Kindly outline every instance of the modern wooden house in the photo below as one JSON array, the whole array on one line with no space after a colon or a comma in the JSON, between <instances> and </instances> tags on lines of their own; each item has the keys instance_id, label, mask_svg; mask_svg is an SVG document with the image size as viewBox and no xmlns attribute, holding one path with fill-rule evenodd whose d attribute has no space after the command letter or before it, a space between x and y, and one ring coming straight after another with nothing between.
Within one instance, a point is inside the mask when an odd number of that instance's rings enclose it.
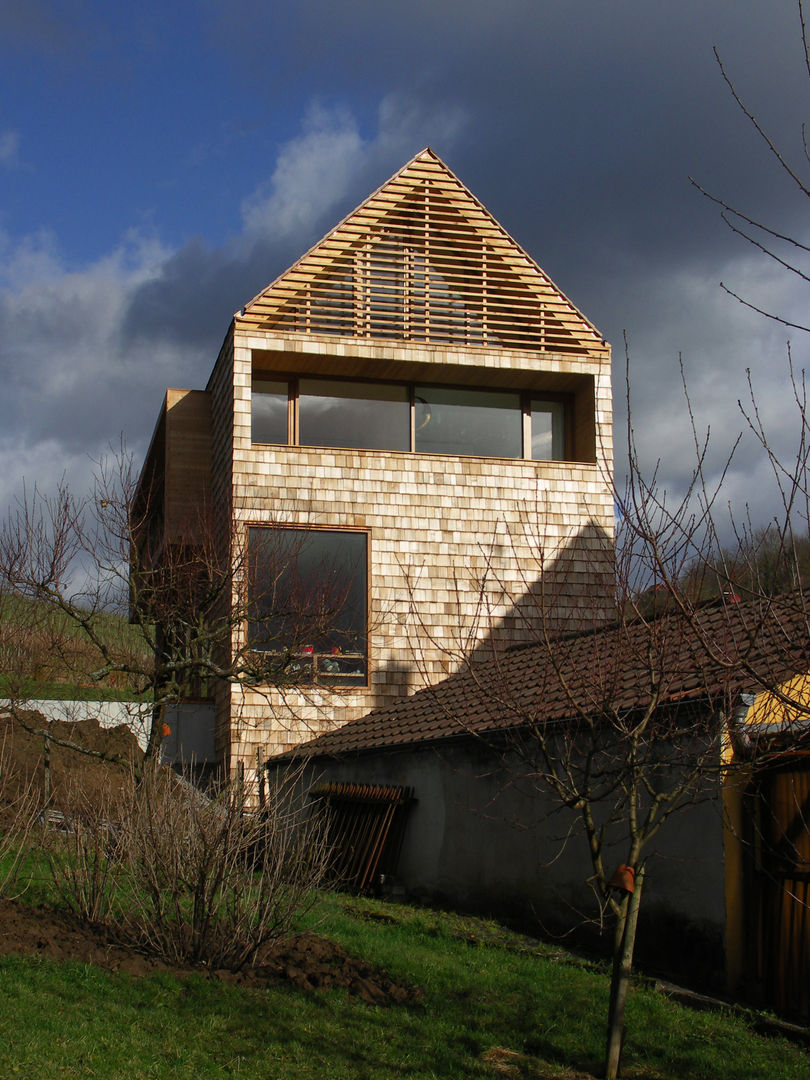
<instances>
[{"instance_id":1,"label":"modern wooden house","mask_svg":"<svg viewBox=\"0 0 810 1080\"><path fill-rule=\"evenodd\" d=\"M544 619L556 626L593 626L606 602L613 525L610 348L601 335L435 154L426 148L234 316L205 391L168 390L142 476L150 484L149 528L154 546L192 541L203 511L219 530L219 542L252 567L245 619L233 627L233 645L284 657L283 678L223 681L215 690L215 742L203 755L214 756L226 774L290 747L444 678L452 670L455 645L484 650L529 639ZM308 638L291 625L302 608L309 612Z\"/></svg>"}]
</instances>

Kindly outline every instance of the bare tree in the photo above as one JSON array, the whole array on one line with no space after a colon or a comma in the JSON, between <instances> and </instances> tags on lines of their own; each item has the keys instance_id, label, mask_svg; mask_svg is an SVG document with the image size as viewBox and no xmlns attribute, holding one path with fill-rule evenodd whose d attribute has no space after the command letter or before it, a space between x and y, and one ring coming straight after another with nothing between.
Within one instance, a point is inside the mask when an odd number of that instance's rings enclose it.
<instances>
[{"instance_id":1,"label":"bare tree","mask_svg":"<svg viewBox=\"0 0 810 1080\"><path fill-rule=\"evenodd\" d=\"M723 473L712 489L706 482L707 441L696 438L692 477L681 497L671 499L643 469L628 420L629 472L625 488L615 491L618 535L590 557L613 567L610 619L601 623L586 611L560 627L557 597L577 588L566 553L538 550L535 564L522 566L523 594L509 599L524 622L520 637L534 636L531 644L505 649L500 633L506 587L490 559L478 585L478 627L470 628L468 614L459 610L456 641L433 640L462 678L428 692L450 723L491 746L523 785L530 780L557 811L563 811L586 842L599 922L613 918L613 967L604 1074L611 1080L618 1075L627 995L633 964L638 919L646 877L654 871L649 854L674 817L701 800L717 797L724 776L735 765L727 751L741 695L767 690L782 696L786 719L780 728L779 752L802 743L807 702L779 690L790 676L810 669L810 623L797 568L799 531L807 537L807 462L803 438L793 463L778 462L761 427L760 442L781 480L783 516L767 530L738 529L735 549L721 545L720 507ZM767 742L749 743L743 767L770 751ZM786 595L773 596L786 571L791 588ZM803 399L797 394L801 427L808 421ZM754 405L746 414L757 431Z\"/></svg>"},{"instance_id":2,"label":"bare tree","mask_svg":"<svg viewBox=\"0 0 810 1080\"><path fill-rule=\"evenodd\" d=\"M810 266L807 261L810 247L796 236L777 228L757 215L732 204L725 198L707 190L694 178L690 178L695 187L720 208L721 218L729 229L763 254L790 277L810 284ZM777 142L755 111L746 102L735 80L729 72L717 48L713 51L722 77L735 103L792 189L802 197L810 198L810 176L808 172L810 149L806 124L801 126L799 154L792 154ZM733 298L752 310L787 327L809 333L810 326L790 319L776 311L764 308L754 301L741 295L721 281L720 286ZM810 50L804 0L797 0L802 58L807 77L810 82Z\"/></svg>"},{"instance_id":3,"label":"bare tree","mask_svg":"<svg viewBox=\"0 0 810 1080\"><path fill-rule=\"evenodd\" d=\"M217 684L248 683L252 688L306 685L305 655L313 643L340 637L341 614L351 583L329 566L321 566L303 582L297 566L306 535L284 528L265 528L257 541L201 505L177 535L168 536L162 525L160 493L145 477L138 481L131 458L123 451L99 462L92 493L77 498L63 482L52 498L35 489L24 492L0 530L0 642L5 690L13 716L26 728L50 734L27 707L44 680L59 680L77 685L83 694L118 695L148 711L145 762L158 758L168 709L187 699L212 698ZM52 735L54 742L103 757L103 751L85 749L71 739Z\"/></svg>"}]
</instances>

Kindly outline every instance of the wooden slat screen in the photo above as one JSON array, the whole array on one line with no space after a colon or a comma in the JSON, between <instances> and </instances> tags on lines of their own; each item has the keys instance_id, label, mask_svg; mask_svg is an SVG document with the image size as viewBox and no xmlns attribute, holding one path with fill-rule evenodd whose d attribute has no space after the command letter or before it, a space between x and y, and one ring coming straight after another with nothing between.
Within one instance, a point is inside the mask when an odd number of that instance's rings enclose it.
<instances>
[{"instance_id":1,"label":"wooden slat screen","mask_svg":"<svg viewBox=\"0 0 810 1080\"><path fill-rule=\"evenodd\" d=\"M399 786L332 782L319 785L311 791L311 797L326 807L328 831L332 851L330 870L335 883L357 893L369 892L378 884L380 873L394 873L402 840L407 808L413 800L412 788Z\"/></svg>"},{"instance_id":2,"label":"wooden slat screen","mask_svg":"<svg viewBox=\"0 0 810 1080\"><path fill-rule=\"evenodd\" d=\"M265 329L297 333L339 335L440 344L455 344L581 354L604 346L596 331L438 159L422 154L398 174L281 277L247 306L241 318Z\"/></svg>"}]
</instances>

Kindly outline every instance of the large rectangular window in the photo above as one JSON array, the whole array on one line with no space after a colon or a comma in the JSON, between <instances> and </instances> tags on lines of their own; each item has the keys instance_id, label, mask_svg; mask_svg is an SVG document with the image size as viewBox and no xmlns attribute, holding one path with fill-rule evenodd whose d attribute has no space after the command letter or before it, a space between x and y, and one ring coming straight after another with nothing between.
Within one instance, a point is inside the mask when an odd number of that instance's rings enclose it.
<instances>
[{"instance_id":1,"label":"large rectangular window","mask_svg":"<svg viewBox=\"0 0 810 1080\"><path fill-rule=\"evenodd\" d=\"M571 395L542 398L527 391L402 384L344 379L306 378L268 379L255 375L252 384L252 442L259 443L489 457L524 458L545 461L565 460L574 450L566 428L567 417L575 402Z\"/></svg>"},{"instance_id":2,"label":"large rectangular window","mask_svg":"<svg viewBox=\"0 0 810 1080\"><path fill-rule=\"evenodd\" d=\"M455 389L440 387L416 387L414 394L415 405L414 412L415 451L426 453L510 457L522 457L522 418L520 393L513 392Z\"/></svg>"},{"instance_id":3,"label":"large rectangular window","mask_svg":"<svg viewBox=\"0 0 810 1080\"><path fill-rule=\"evenodd\" d=\"M365 685L367 673L367 534L334 530L269 527L250 527L248 536L249 576L248 646L266 654L267 681L344 686Z\"/></svg>"},{"instance_id":4,"label":"large rectangular window","mask_svg":"<svg viewBox=\"0 0 810 1080\"><path fill-rule=\"evenodd\" d=\"M299 441L301 445L347 448L362 448L406 451L410 449L410 417L408 387L392 384L382 384L316 379L301 379L299 385Z\"/></svg>"}]
</instances>

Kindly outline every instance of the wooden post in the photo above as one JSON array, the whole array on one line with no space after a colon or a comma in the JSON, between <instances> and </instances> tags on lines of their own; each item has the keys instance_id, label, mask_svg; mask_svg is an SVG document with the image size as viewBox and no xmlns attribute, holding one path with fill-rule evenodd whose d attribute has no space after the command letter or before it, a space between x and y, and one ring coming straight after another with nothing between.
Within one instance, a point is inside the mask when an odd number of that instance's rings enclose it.
<instances>
[{"instance_id":1,"label":"wooden post","mask_svg":"<svg viewBox=\"0 0 810 1080\"><path fill-rule=\"evenodd\" d=\"M50 802L51 790L50 761L50 741L49 737L46 733L43 737L43 755L44 777L44 801L46 808Z\"/></svg>"}]
</instances>

